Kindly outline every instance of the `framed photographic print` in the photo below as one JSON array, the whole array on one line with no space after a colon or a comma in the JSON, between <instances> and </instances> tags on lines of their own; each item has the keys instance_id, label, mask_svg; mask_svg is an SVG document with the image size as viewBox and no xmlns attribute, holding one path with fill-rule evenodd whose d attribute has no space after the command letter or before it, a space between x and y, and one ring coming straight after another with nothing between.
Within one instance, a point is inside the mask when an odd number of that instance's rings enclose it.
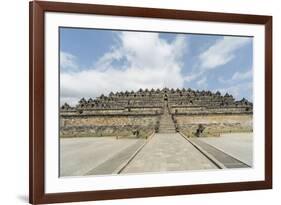
<instances>
[{"instance_id":1,"label":"framed photographic print","mask_svg":"<svg viewBox=\"0 0 281 205\"><path fill-rule=\"evenodd\" d=\"M32 1L30 5L30 202L34 204L174 195L261 189L270 189L272 185L272 16L266 16L147 8L111 6L85 4Z\"/></svg>"}]
</instances>

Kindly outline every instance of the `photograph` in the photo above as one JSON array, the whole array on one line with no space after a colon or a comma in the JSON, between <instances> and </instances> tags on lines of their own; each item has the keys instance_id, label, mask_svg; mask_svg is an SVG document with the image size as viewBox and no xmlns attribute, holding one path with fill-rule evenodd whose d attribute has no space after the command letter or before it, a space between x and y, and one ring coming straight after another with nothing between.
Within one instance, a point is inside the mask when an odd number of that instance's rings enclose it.
<instances>
[{"instance_id":1,"label":"photograph","mask_svg":"<svg viewBox=\"0 0 281 205\"><path fill-rule=\"evenodd\" d=\"M29 100L29 167L30 203L39 204L45 203L73 202L196 194L268 189L272 189L272 16L262 15L200 11L126 6L37 1L29 3Z\"/></svg>"},{"instance_id":2,"label":"photograph","mask_svg":"<svg viewBox=\"0 0 281 205\"><path fill-rule=\"evenodd\" d=\"M253 142L255 138L253 128L253 36L225 35L219 35L204 33L185 33L154 31L130 30L122 30L76 27L59 27L58 31L59 39L58 53L59 57L59 108L59 177L143 174L166 173L175 172L222 171L226 169L252 169L255 165L253 161Z\"/></svg>"}]
</instances>

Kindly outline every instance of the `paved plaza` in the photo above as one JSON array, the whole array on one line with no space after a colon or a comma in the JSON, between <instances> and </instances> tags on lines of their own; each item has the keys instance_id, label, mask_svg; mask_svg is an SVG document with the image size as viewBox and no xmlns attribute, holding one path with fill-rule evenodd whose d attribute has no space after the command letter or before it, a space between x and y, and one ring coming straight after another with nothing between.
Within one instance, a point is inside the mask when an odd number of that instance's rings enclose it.
<instances>
[{"instance_id":1,"label":"paved plaza","mask_svg":"<svg viewBox=\"0 0 281 205\"><path fill-rule=\"evenodd\" d=\"M252 133L240 133L224 134L220 137L191 138L187 139L178 133L158 133L153 135L150 139L124 138L118 139L114 137L70 138L62 138L60 143L60 176L67 176L101 175L116 174L139 173L175 171L198 170L209 170L223 168L247 168L253 165L252 147L253 137Z\"/></svg>"},{"instance_id":2,"label":"paved plaza","mask_svg":"<svg viewBox=\"0 0 281 205\"><path fill-rule=\"evenodd\" d=\"M200 138L201 141L205 142L226 153L243 162L249 166L253 166L253 133L233 133L229 134L223 134L219 137L212 137Z\"/></svg>"},{"instance_id":3,"label":"paved plaza","mask_svg":"<svg viewBox=\"0 0 281 205\"><path fill-rule=\"evenodd\" d=\"M90 172L94 172L94 169L113 157L132 146L135 150L141 145L140 141L146 141L142 139L127 139L125 138L121 139L117 139L113 137L100 137L94 138L62 138L60 143L60 176L79 176L86 175ZM105 174L109 172L105 170ZM134 145L137 143L138 147Z\"/></svg>"}]
</instances>

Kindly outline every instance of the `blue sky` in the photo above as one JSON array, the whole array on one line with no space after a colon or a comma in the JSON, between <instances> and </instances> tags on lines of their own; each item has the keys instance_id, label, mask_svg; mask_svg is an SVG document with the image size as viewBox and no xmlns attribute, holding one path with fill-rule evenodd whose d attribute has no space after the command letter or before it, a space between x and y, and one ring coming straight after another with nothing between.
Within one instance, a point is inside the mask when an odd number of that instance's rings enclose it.
<instances>
[{"instance_id":1,"label":"blue sky","mask_svg":"<svg viewBox=\"0 0 281 205\"><path fill-rule=\"evenodd\" d=\"M94 98L102 94L107 94L112 91L138 90L141 88L161 88L165 87L174 88L189 88L203 90L219 91L223 94L227 92L231 94L238 100L244 97L252 101L253 42L251 37L187 34L122 31L70 28L60 28L60 77L61 103L67 102L73 105L82 97L90 98Z\"/></svg>"}]
</instances>

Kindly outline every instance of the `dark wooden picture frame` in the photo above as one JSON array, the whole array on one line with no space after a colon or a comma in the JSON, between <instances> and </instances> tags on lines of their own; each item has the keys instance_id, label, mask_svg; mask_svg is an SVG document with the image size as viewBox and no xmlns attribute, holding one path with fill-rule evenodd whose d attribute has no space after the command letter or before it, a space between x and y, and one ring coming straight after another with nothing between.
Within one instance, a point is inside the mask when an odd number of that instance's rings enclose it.
<instances>
[{"instance_id":1,"label":"dark wooden picture frame","mask_svg":"<svg viewBox=\"0 0 281 205\"><path fill-rule=\"evenodd\" d=\"M29 197L30 203L36 204L45 203L67 202L97 200L129 198L161 196L203 193L235 191L263 189L268 189L272 188L272 16L267 16L238 14L191 11L161 9L111 6L87 4L48 2L35 1L30 3L29 7L30 11L30 32L29 36L30 48L30 67L29 80L30 84L29 113L30 117L29 122L30 137L29 142ZM45 194L44 167L44 150L44 132L45 128L44 121L45 89L44 68L44 16L45 12L61 12L83 14L92 14L120 16L151 18L172 19L190 20L216 22L257 24L265 26L265 49L264 53L265 57L265 124L265 142L264 146L265 152L265 181L238 182L196 185L189 185L158 187L126 189L76 192L66 193L57 193Z\"/></svg>"}]
</instances>

